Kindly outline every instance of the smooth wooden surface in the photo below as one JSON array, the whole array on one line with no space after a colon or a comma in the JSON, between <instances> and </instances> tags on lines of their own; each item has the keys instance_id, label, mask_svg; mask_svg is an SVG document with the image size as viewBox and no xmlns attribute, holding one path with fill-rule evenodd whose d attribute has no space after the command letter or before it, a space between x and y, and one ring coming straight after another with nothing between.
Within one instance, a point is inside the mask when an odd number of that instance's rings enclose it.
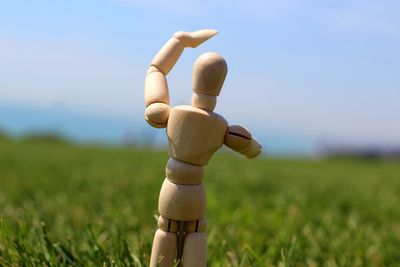
<instances>
[{"instance_id":1,"label":"smooth wooden surface","mask_svg":"<svg viewBox=\"0 0 400 267\"><path fill-rule=\"evenodd\" d=\"M167 81L163 73L162 73L158 71L151 71L147 76L145 82L145 103L146 107L153 103L157 102L162 103L169 104L169 95Z\"/></svg>"},{"instance_id":2,"label":"smooth wooden surface","mask_svg":"<svg viewBox=\"0 0 400 267\"><path fill-rule=\"evenodd\" d=\"M253 138L251 141L249 146L247 150L245 152L244 150L244 155L248 158L253 158L257 156L261 153L262 149L262 147L260 143L255 139Z\"/></svg>"},{"instance_id":3,"label":"smooth wooden surface","mask_svg":"<svg viewBox=\"0 0 400 267\"><path fill-rule=\"evenodd\" d=\"M185 231L186 233L197 232L205 232L207 224L206 219L204 218L199 220L193 221L191 221L185 222Z\"/></svg>"},{"instance_id":4,"label":"smooth wooden surface","mask_svg":"<svg viewBox=\"0 0 400 267\"><path fill-rule=\"evenodd\" d=\"M205 192L203 184L193 185L185 185L175 184L171 182L166 178L163 183L160 193L158 206L158 210L161 215L167 218L179 221L191 221L204 218L205 216L206 203L206 199Z\"/></svg>"},{"instance_id":5,"label":"smooth wooden surface","mask_svg":"<svg viewBox=\"0 0 400 267\"><path fill-rule=\"evenodd\" d=\"M203 172L203 166L195 165L178 160L170 157L167 163L166 168L166 177L172 182L177 184L192 185L199 184L202 182Z\"/></svg>"},{"instance_id":6,"label":"smooth wooden surface","mask_svg":"<svg viewBox=\"0 0 400 267\"><path fill-rule=\"evenodd\" d=\"M155 234L153 243L150 263L150 267L172 267L173 265L176 254L177 239L177 235L175 233L171 233L160 230L157 230Z\"/></svg>"},{"instance_id":7,"label":"smooth wooden surface","mask_svg":"<svg viewBox=\"0 0 400 267\"><path fill-rule=\"evenodd\" d=\"M153 103L146 108L145 113L144 115L147 122L152 126L156 128L164 128L167 126L168 118L170 113L170 109L169 105L162 103Z\"/></svg>"},{"instance_id":8,"label":"smooth wooden surface","mask_svg":"<svg viewBox=\"0 0 400 267\"><path fill-rule=\"evenodd\" d=\"M241 126L237 125L232 125L230 126L229 126L224 139L224 144L228 147L240 153L243 152L249 148L252 137L249 131L245 128Z\"/></svg>"},{"instance_id":9,"label":"smooth wooden surface","mask_svg":"<svg viewBox=\"0 0 400 267\"><path fill-rule=\"evenodd\" d=\"M244 127L234 125L229 127L225 119L213 111L227 74L227 65L225 59L219 54L212 52L205 53L198 57L193 67L192 88L194 93L192 97L192 106L179 106L169 109L169 94L166 76L172 69L182 53L185 47L196 47L219 32L212 30L202 30L194 32L176 32L173 36L162 48L154 58L148 71L145 83L145 103L147 107L145 111L145 119L151 126L159 128L167 127L167 132L170 158L166 167L166 178L163 183L159 197L158 210L160 214L158 221L159 230L155 233L150 266L172 266L176 255L177 245L177 232L185 231L185 241L183 251L183 267L205 267L207 261L206 224L205 215L206 201L204 187L202 183L203 171L203 166L207 164L214 153L224 144L230 148L243 154L250 158L257 156L261 150L261 146Z\"/></svg>"},{"instance_id":10,"label":"smooth wooden surface","mask_svg":"<svg viewBox=\"0 0 400 267\"><path fill-rule=\"evenodd\" d=\"M151 65L156 67L159 69L166 75L169 73L182 53L184 49L183 45L179 40L175 38L171 38L162 48L157 54L154 58L151 63Z\"/></svg>"},{"instance_id":11,"label":"smooth wooden surface","mask_svg":"<svg viewBox=\"0 0 400 267\"><path fill-rule=\"evenodd\" d=\"M190 106L177 106L171 109L167 127L167 134L169 142L169 152L171 156L179 160L190 163L203 166L206 165L214 153L222 146L227 128L227 123L223 117L216 113L206 111Z\"/></svg>"},{"instance_id":12,"label":"smooth wooden surface","mask_svg":"<svg viewBox=\"0 0 400 267\"><path fill-rule=\"evenodd\" d=\"M215 107L217 102L217 98L215 96L202 94L203 93L193 93L191 102L192 106L208 111L213 111Z\"/></svg>"},{"instance_id":13,"label":"smooth wooden surface","mask_svg":"<svg viewBox=\"0 0 400 267\"><path fill-rule=\"evenodd\" d=\"M210 38L219 33L218 32L218 31L211 29L207 29L205 30L201 30L193 32L186 32L180 31L175 33L173 36L181 42L184 46L185 47L190 47L194 48L198 46Z\"/></svg>"},{"instance_id":14,"label":"smooth wooden surface","mask_svg":"<svg viewBox=\"0 0 400 267\"><path fill-rule=\"evenodd\" d=\"M161 72L158 68L154 66L150 66L147 71L147 75L148 75L153 72Z\"/></svg>"},{"instance_id":15,"label":"smooth wooden surface","mask_svg":"<svg viewBox=\"0 0 400 267\"><path fill-rule=\"evenodd\" d=\"M227 74L227 65L225 59L220 55L214 52L207 52L198 57L194 64L192 76L192 88L195 93L201 93L209 95L218 96L221 90Z\"/></svg>"},{"instance_id":16,"label":"smooth wooden surface","mask_svg":"<svg viewBox=\"0 0 400 267\"><path fill-rule=\"evenodd\" d=\"M206 233L188 233L185 237L185 242L183 252L183 267L206 267L207 261L207 250Z\"/></svg>"}]
</instances>

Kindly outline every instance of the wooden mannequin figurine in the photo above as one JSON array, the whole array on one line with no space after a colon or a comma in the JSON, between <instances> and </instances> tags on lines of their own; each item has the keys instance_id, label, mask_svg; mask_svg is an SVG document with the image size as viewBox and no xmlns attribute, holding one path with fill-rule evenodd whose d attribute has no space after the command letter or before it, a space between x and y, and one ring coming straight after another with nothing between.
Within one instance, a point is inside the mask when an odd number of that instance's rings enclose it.
<instances>
[{"instance_id":1,"label":"wooden mannequin figurine","mask_svg":"<svg viewBox=\"0 0 400 267\"><path fill-rule=\"evenodd\" d=\"M214 153L224 144L228 147L250 158L257 156L261 151L261 146L251 135L248 130L240 126L229 126L224 118L218 114L213 112L216 104L216 98L220 92L227 73L227 65L223 57L213 52L204 53L196 60L193 70L193 88L192 105L177 106L171 109L169 105L169 95L166 77L177 61L185 47L196 47L219 32L213 30L203 30L194 32L178 32L165 44L152 61L147 73L145 84L145 119L152 126L158 128L166 128L169 144L169 159L166 166L166 176L161 189L158 206L159 215L158 226L153 243L150 266L173 266L175 258L182 261L185 267L206 266L207 256L206 238L205 234L206 222L205 218L206 200L204 188L202 181L203 169Z\"/></svg>"}]
</instances>

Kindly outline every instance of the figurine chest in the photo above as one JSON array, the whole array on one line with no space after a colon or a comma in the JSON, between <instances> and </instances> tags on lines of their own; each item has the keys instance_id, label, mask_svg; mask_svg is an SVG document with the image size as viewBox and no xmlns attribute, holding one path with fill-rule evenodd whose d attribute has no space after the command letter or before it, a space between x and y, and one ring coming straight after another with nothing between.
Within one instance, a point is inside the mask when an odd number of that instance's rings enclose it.
<instances>
[{"instance_id":1,"label":"figurine chest","mask_svg":"<svg viewBox=\"0 0 400 267\"><path fill-rule=\"evenodd\" d=\"M213 154L217 150L222 146L227 128L227 123L223 117L215 113L206 111L190 106L177 106L171 110L167 127L167 133L169 144L169 151L171 156L180 160L199 165L206 165Z\"/></svg>"}]
</instances>

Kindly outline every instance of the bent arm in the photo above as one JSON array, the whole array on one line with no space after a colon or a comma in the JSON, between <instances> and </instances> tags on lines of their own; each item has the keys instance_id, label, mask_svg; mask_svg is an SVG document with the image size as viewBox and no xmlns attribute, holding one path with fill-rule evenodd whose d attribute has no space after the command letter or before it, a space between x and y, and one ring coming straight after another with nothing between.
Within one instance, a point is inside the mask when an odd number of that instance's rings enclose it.
<instances>
[{"instance_id":1,"label":"bent arm","mask_svg":"<svg viewBox=\"0 0 400 267\"><path fill-rule=\"evenodd\" d=\"M170 110L169 101L169 91L166 76L174 66L181 55L185 47L196 47L219 32L212 30L202 30L190 33L188 32L178 32L170 39L166 43L157 54L152 61L147 73L145 84L145 106L146 104L145 117L146 121L152 126L158 128L164 128L167 124Z\"/></svg>"},{"instance_id":2,"label":"bent arm","mask_svg":"<svg viewBox=\"0 0 400 267\"><path fill-rule=\"evenodd\" d=\"M145 82L145 106L146 104L145 117L146 121L152 126L156 128L165 128L168 120L170 108L169 103L169 97L168 86L167 81L165 76L158 68L151 66L148 70Z\"/></svg>"},{"instance_id":3,"label":"bent arm","mask_svg":"<svg viewBox=\"0 0 400 267\"><path fill-rule=\"evenodd\" d=\"M153 59L147 73L145 84L145 106L146 104L145 117L146 121L152 126L156 128L165 128L167 125L170 110L169 101L169 95L168 84L166 78L167 75L176 63L183 51L184 47L180 41L175 38L171 38L162 48Z\"/></svg>"},{"instance_id":4,"label":"bent arm","mask_svg":"<svg viewBox=\"0 0 400 267\"><path fill-rule=\"evenodd\" d=\"M249 131L243 127L238 125L229 126L224 139L224 144L228 147L237 152L244 155L248 158L253 158L260 154L262 150L261 146L256 139L254 139Z\"/></svg>"}]
</instances>

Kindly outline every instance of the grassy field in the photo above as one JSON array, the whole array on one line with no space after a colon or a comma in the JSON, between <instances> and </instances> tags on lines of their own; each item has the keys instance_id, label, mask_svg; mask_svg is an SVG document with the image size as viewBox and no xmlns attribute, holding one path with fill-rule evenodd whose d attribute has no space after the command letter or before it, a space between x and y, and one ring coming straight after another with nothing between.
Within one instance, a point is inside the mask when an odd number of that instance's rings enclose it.
<instances>
[{"instance_id":1,"label":"grassy field","mask_svg":"<svg viewBox=\"0 0 400 267\"><path fill-rule=\"evenodd\" d=\"M279 159L261 158L250 161L223 151L216 155L205 171L205 182L207 194L207 205L209 266L400 266L400 161L390 161L343 159ZM20 141L2 139L0 143L0 266L147 266L154 232L156 228L157 198L164 175L164 167L168 157L167 152L145 149L76 146L56 141Z\"/></svg>"}]
</instances>

